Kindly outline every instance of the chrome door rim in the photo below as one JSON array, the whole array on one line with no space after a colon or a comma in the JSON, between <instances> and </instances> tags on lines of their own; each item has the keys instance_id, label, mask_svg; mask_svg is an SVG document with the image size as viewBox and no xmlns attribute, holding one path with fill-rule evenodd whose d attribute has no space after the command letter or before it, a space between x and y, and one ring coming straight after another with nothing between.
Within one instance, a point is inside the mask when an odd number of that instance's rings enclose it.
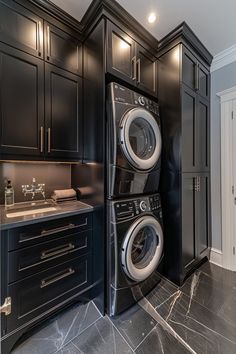
<instances>
[{"instance_id":1,"label":"chrome door rim","mask_svg":"<svg viewBox=\"0 0 236 354\"><path fill-rule=\"evenodd\" d=\"M128 161L135 167L141 170L148 170L154 167L158 160L160 156L162 143L161 139L161 135L159 127L155 119L152 114L143 108L134 108L124 115L123 119L121 120L120 129L120 136L121 146ZM154 151L151 157L146 160L139 158L134 152L132 147L130 143L129 133L129 129L131 125L137 118L141 118L147 121L151 127L153 131L155 137L156 143Z\"/></svg>"},{"instance_id":2,"label":"chrome door rim","mask_svg":"<svg viewBox=\"0 0 236 354\"><path fill-rule=\"evenodd\" d=\"M137 220L132 224L127 233L123 242L121 255L122 261L122 265L126 274L133 280L138 281L142 281L148 278L153 272L157 267L159 263L162 256L163 250L163 235L162 228L160 224L157 219L151 216L146 215ZM152 228L158 238L158 243L153 256L151 260L148 265L144 268L139 268L135 266L131 258L133 242L139 231L143 228L148 226L148 227Z\"/></svg>"}]
</instances>

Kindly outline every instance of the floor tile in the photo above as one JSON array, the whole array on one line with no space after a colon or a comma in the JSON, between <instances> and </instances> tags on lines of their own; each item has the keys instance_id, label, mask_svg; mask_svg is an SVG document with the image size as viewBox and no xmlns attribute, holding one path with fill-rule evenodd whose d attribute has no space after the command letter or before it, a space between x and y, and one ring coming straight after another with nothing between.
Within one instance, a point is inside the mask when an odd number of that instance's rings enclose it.
<instances>
[{"instance_id":1,"label":"floor tile","mask_svg":"<svg viewBox=\"0 0 236 354\"><path fill-rule=\"evenodd\" d=\"M112 323L107 317L103 317L85 331L75 339L71 342L83 353L88 354L129 354L133 352L129 346L119 333Z\"/></svg>"},{"instance_id":2,"label":"floor tile","mask_svg":"<svg viewBox=\"0 0 236 354\"><path fill-rule=\"evenodd\" d=\"M61 349L60 350L55 353L57 354L82 354L82 352L71 342L69 343Z\"/></svg>"},{"instance_id":3,"label":"floor tile","mask_svg":"<svg viewBox=\"0 0 236 354\"><path fill-rule=\"evenodd\" d=\"M174 284L164 278L162 278L161 282L146 296L147 300L151 303L154 308L161 306L164 302L168 301L168 299L172 298L174 294L178 291L178 287Z\"/></svg>"},{"instance_id":4,"label":"floor tile","mask_svg":"<svg viewBox=\"0 0 236 354\"><path fill-rule=\"evenodd\" d=\"M226 285L230 287L236 287L236 272L231 271L218 266L209 262L205 262L199 269L199 270L206 274L212 278L213 278L222 284L222 286Z\"/></svg>"}]
</instances>

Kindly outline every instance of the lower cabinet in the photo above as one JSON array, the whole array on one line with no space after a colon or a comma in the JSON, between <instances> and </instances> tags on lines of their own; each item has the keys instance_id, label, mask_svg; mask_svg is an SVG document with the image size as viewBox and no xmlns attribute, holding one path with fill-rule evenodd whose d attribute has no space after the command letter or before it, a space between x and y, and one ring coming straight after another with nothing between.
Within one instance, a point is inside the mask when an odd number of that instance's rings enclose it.
<instances>
[{"instance_id":1,"label":"lower cabinet","mask_svg":"<svg viewBox=\"0 0 236 354\"><path fill-rule=\"evenodd\" d=\"M209 257L209 229L210 219L209 215L210 189L210 178L209 173L184 173L177 176L173 185L177 188L175 189L183 192L179 193L181 194L168 191L163 193L163 209L166 251L165 272L168 278L178 284L181 285L185 279L205 257ZM171 200L175 196L175 201Z\"/></svg>"},{"instance_id":2,"label":"lower cabinet","mask_svg":"<svg viewBox=\"0 0 236 354\"><path fill-rule=\"evenodd\" d=\"M87 299L93 284L93 251L92 247L93 231L93 216L90 212L79 215L16 228L2 232L1 239L1 248L2 252L1 263L1 306L8 301L9 305L1 315L1 334L2 340L1 349L4 354L9 353L14 344L25 332L51 314L73 301Z\"/></svg>"}]
</instances>

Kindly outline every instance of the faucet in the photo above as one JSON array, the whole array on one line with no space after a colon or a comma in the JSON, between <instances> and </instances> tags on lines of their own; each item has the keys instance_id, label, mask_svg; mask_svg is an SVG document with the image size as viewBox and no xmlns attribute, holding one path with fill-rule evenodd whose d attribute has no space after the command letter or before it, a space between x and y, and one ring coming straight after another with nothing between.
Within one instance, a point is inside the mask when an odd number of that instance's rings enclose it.
<instances>
[{"instance_id":1,"label":"faucet","mask_svg":"<svg viewBox=\"0 0 236 354\"><path fill-rule=\"evenodd\" d=\"M24 195L25 197L27 194L31 194L32 195L32 199L34 199L35 195L41 193L44 199L45 199L45 184L36 184L36 178L34 178L33 177L31 186L27 185L22 185L22 192Z\"/></svg>"}]
</instances>

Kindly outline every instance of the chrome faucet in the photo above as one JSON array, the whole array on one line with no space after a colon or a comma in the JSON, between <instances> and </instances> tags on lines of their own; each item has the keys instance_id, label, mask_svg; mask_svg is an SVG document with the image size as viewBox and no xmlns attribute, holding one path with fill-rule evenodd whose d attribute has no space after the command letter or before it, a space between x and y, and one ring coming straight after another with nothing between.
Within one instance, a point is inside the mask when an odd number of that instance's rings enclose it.
<instances>
[{"instance_id":1,"label":"chrome faucet","mask_svg":"<svg viewBox=\"0 0 236 354\"><path fill-rule=\"evenodd\" d=\"M38 194L42 194L42 195L45 200L45 184L36 184L36 178L34 178L33 177L31 186L27 185L22 185L22 192L24 195L25 197L27 194L31 194L32 195L32 199L34 199L35 195Z\"/></svg>"}]
</instances>

